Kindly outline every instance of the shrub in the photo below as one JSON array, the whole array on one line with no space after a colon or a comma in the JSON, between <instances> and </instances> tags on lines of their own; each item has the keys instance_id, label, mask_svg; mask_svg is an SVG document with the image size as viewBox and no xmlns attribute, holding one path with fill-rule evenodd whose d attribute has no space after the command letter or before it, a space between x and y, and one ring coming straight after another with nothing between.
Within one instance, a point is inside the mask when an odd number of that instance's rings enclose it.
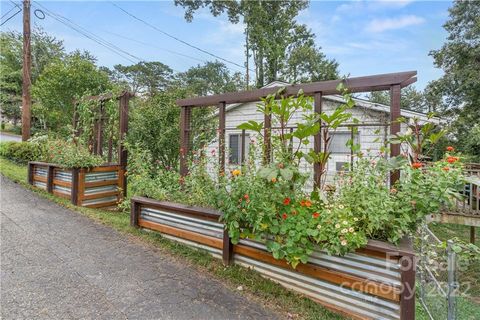
<instances>
[{"instance_id":1,"label":"shrub","mask_svg":"<svg viewBox=\"0 0 480 320\"><path fill-rule=\"evenodd\" d=\"M67 168L86 168L100 165L105 162L102 157L96 155L92 155L87 148L79 144L62 140L46 140L44 147L44 153L41 161L52 163L63 166Z\"/></svg>"},{"instance_id":2,"label":"shrub","mask_svg":"<svg viewBox=\"0 0 480 320\"><path fill-rule=\"evenodd\" d=\"M7 142L0 142L0 156L10 160L18 163L25 164L31 161L37 160L42 157L42 148L40 144L29 142L18 142L11 141Z\"/></svg>"}]
</instances>

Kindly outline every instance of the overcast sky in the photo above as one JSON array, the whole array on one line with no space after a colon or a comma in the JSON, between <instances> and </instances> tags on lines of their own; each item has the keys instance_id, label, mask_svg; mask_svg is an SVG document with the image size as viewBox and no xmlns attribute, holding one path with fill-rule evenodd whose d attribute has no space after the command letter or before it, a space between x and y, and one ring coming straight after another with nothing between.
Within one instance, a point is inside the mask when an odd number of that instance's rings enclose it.
<instances>
[{"instance_id":1,"label":"overcast sky","mask_svg":"<svg viewBox=\"0 0 480 320\"><path fill-rule=\"evenodd\" d=\"M429 51L440 48L445 41L446 33L442 26L448 18L448 8L453 4L449 1L378 1L353 1L349 2L331 1L312 1L309 8L300 14L298 21L307 24L317 36L317 43L329 58L339 61L341 73L357 76L408 70L417 70L419 80L416 85L420 90L430 81L442 76L441 70L434 68L432 58L428 56ZM54 19L48 15L42 20L42 13L33 11L41 6L33 1L32 25L37 25L64 42L67 51L78 49L88 50L96 56L99 64L110 67L116 64L130 64L137 61L135 57L148 61L161 61L177 71L184 71L190 67L214 58L166 36L160 32L127 15L110 2L90 1L41 1L40 4L55 14L59 14L123 50L122 57ZM244 63L244 43L243 26L230 24L225 17L213 17L206 11L199 12L192 23L185 22L182 8L174 6L173 1L113 1L118 5L157 28L189 43L240 65ZM21 30L22 22L20 13L2 26L2 30ZM13 7L12 2L1 0L2 15ZM234 71L245 71L241 67L227 64Z\"/></svg>"}]
</instances>

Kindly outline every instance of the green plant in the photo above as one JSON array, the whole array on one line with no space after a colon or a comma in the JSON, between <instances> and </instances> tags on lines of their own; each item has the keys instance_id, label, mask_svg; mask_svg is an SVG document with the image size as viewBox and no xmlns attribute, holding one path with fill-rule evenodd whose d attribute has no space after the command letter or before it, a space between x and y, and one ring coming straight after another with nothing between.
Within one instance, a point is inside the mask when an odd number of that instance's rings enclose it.
<instances>
[{"instance_id":1,"label":"green plant","mask_svg":"<svg viewBox=\"0 0 480 320\"><path fill-rule=\"evenodd\" d=\"M90 154L89 150L81 145L78 145L70 141L58 140L46 140L44 148L45 152L43 156L40 160L51 163L63 166L67 168L86 168L101 165L104 161L102 157Z\"/></svg>"},{"instance_id":2,"label":"green plant","mask_svg":"<svg viewBox=\"0 0 480 320\"><path fill-rule=\"evenodd\" d=\"M8 142L0 142L0 156L18 163L26 164L30 161L34 161L40 159L42 154L42 149L40 144L29 142L18 142L10 141Z\"/></svg>"}]
</instances>

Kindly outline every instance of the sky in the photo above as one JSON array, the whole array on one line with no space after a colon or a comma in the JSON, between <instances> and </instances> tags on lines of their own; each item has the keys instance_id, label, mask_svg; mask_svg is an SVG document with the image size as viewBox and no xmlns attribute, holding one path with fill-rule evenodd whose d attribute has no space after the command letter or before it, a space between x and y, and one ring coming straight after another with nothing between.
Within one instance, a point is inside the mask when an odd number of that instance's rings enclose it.
<instances>
[{"instance_id":1,"label":"sky","mask_svg":"<svg viewBox=\"0 0 480 320\"><path fill-rule=\"evenodd\" d=\"M110 67L116 64L128 65L140 61L160 61L178 72L216 58L186 45L165 35L162 31L204 50L242 66L244 62L244 28L242 24L231 24L225 16L214 17L206 10L198 11L191 23L185 21L183 8L174 6L173 1L32 1L32 27L39 26L50 34L63 41L67 51L78 49L87 50L97 57L99 65ZM402 71L418 70L417 89L423 89L429 81L437 79L442 75L442 71L434 67L433 60L429 55L430 51L442 47L447 35L442 26L448 20L448 8L452 6L451 1L311 1L310 6L296 18L298 22L306 24L316 35L316 43L328 57L339 62L341 75L360 76ZM51 15L36 11L42 6L52 14L61 15L86 30L117 47L113 52L56 20ZM14 30L22 32L22 14L18 14L1 26L1 31ZM13 7L12 1L1 0L0 5L2 16ZM118 8L115 4L147 22L150 26L134 19ZM226 63L231 70L244 72L245 69L234 64ZM2 22L16 11L12 10ZM21 5L20 0L14 0L17 4Z\"/></svg>"}]
</instances>

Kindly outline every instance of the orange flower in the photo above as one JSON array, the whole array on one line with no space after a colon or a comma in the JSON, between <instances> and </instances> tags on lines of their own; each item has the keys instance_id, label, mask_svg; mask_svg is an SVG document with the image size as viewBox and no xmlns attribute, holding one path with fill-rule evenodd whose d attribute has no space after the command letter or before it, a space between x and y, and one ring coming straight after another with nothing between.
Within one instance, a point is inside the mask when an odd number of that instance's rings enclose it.
<instances>
[{"instance_id":1,"label":"orange flower","mask_svg":"<svg viewBox=\"0 0 480 320\"><path fill-rule=\"evenodd\" d=\"M284 213L283 212L282 217L283 220L287 219L287 215L288 214Z\"/></svg>"},{"instance_id":2,"label":"orange flower","mask_svg":"<svg viewBox=\"0 0 480 320\"><path fill-rule=\"evenodd\" d=\"M443 167L442 170L447 171L451 170L450 169L449 167Z\"/></svg>"},{"instance_id":3,"label":"orange flower","mask_svg":"<svg viewBox=\"0 0 480 320\"><path fill-rule=\"evenodd\" d=\"M236 169L232 171L232 175L235 176L239 176L241 173L241 171L237 169Z\"/></svg>"},{"instance_id":4,"label":"orange flower","mask_svg":"<svg viewBox=\"0 0 480 320\"><path fill-rule=\"evenodd\" d=\"M415 162L411 164L412 168L417 169L418 169L422 168L423 164L419 162Z\"/></svg>"},{"instance_id":5,"label":"orange flower","mask_svg":"<svg viewBox=\"0 0 480 320\"><path fill-rule=\"evenodd\" d=\"M291 212L293 215L297 215L298 212L296 210L292 210Z\"/></svg>"},{"instance_id":6,"label":"orange flower","mask_svg":"<svg viewBox=\"0 0 480 320\"><path fill-rule=\"evenodd\" d=\"M312 214L313 219L314 218L318 218L320 215L320 213L316 212Z\"/></svg>"},{"instance_id":7,"label":"orange flower","mask_svg":"<svg viewBox=\"0 0 480 320\"><path fill-rule=\"evenodd\" d=\"M307 200L305 200L305 206L307 207L311 207L312 204L311 201Z\"/></svg>"},{"instance_id":8,"label":"orange flower","mask_svg":"<svg viewBox=\"0 0 480 320\"><path fill-rule=\"evenodd\" d=\"M243 198L247 200L248 198L249 200L249 195L247 194L245 194Z\"/></svg>"},{"instance_id":9,"label":"orange flower","mask_svg":"<svg viewBox=\"0 0 480 320\"><path fill-rule=\"evenodd\" d=\"M287 197L287 198L284 199L283 202L284 205L289 205L291 201L291 199Z\"/></svg>"},{"instance_id":10,"label":"orange flower","mask_svg":"<svg viewBox=\"0 0 480 320\"><path fill-rule=\"evenodd\" d=\"M390 192L394 194L395 193L397 192L397 189L393 188L392 189L391 187Z\"/></svg>"},{"instance_id":11,"label":"orange flower","mask_svg":"<svg viewBox=\"0 0 480 320\"><path fill-rule=\"evenodd\" d=\"M450 146L446 147L446 150L450 152L454 151L455 150L454 147Z\"/></svg>"},{"instance_id":12,"label":"orange flower","mask_svg":"<svg viewBox=\"0 0 480 320\"><path fill-rule=\"evenodd\" d=\"M448 157L447 157L446 161L449 163L453 163L459 160L459 159L458 157L450 156Z\"/></svg>"},{"instance_id":13,"label":"orange flower","mask_svg":"<svg viewBox=\"0 0 480 320\"><path fill-rule=\"evenodd\" d=\"M301 207L305 206L305 200L301 200L300 202L300 206L303 206Z\"/></svg>"},{"instance_id":14,"label":"orange flower","mask_svg":"<svg viewBox=\"0 0 480 320\"><path fill-rule=\"evenodd\" d=\"M275 177L271 179L272 184L273 183L277 182L277 179Z\"/></svg>"}]
</instances>

